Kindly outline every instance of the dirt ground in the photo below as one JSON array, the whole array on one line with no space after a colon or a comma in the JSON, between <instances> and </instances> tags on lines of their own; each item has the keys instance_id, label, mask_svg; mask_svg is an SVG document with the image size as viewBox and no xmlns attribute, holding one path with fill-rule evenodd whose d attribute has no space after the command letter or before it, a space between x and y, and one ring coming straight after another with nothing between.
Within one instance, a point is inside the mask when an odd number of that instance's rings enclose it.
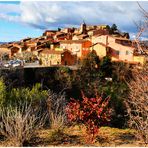
<instances>
[{"instance_id":1,"label":"dirt ground","mask_svg":"<svg viewBox=\"0 0 148 148\"><path fill-rule=\"evenodd\" d=\"M115 128L105 127L100 128L100 130L95 143L90 145L91 144L87 144L85 136L85 131L84 127L80 126L74 126L67 128L67 126L64 130L60 131L57 131L49 129L44 129L37 131L36 135L29 141L24 144L24 146L32 146L36 147L40 146L40 147L59 146L67 147L72 146L78 146L76 147L83 146L90 146L109 147L135 147L146 146L136 139L135 134L136 136L136 131L129 129L119 129ZM1 138L0 142L0 146L14 146L11 142L11 140L6 140Z\"/></svg>"}]
</instances>

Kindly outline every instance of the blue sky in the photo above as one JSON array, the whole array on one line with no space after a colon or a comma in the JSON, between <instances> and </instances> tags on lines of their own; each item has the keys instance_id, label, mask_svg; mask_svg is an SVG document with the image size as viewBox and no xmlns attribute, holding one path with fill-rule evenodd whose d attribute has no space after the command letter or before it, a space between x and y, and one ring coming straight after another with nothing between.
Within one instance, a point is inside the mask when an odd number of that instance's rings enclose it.
<instances>
[{"instance_id":1,"label":"blue sky","mask_svg":"<svg viewBox=\"0 0 148 148\"><path fill-rule=\"evenodd\" d=\"M136 24L135 26L134 21L138 23L142 20L142 15L140 12L138 5L135 1L95 1L91 2L91 1L84 2L84 1L79 2L65 1L67 2L49 1L9 1L2 2L1 0L0 5L0 41L15 41L20 40L27 37L36 37L41 36L43 32L47 29L56 29L59 27L65 27L72 26L77 27L81 24L83 20L88 24L95 24L93 25L102 24L106 24L111 25L115 23L121 31L129 32L131 37L133 38L137 31ZM139 3L144 7L144 9L148 11L148 1L143 1ZM148 38L148 34L144 34L142 38Z\"/></svg>"}]
</instances>

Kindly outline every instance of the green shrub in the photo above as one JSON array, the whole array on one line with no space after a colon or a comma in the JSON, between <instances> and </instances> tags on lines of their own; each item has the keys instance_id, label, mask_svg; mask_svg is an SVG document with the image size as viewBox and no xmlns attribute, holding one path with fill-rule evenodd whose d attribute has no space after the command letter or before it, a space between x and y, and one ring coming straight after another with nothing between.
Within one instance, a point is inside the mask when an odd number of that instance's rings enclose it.
<instances>
[{"instance_id":1,"label":"green shrub","mask_svg":"<svg viewBox=\"0 0 148 148\"><path fill-rule=\"evenodd\" d=\"M26 102L31 102L36 103L34 102L39 102L44 99L46 99L48 95L48 91L44 90L41 90L41 85L37 83L37 84L30 89L31 88L14 88L8 92L7 91L7 96L4 103L6 104L4 105L11 104L17 104L21 102L28 101Z\"/></svg>"},{"instance_id":2,"label":"green shrub","mask_svg":"<svg viewBox=\"0 0 148 148\"><path fill-rule=\"evenodd\" d=\"M0 78L0 108L2 106L6 99L6 87L2 78Z\"/></svg>"}]
</instances>

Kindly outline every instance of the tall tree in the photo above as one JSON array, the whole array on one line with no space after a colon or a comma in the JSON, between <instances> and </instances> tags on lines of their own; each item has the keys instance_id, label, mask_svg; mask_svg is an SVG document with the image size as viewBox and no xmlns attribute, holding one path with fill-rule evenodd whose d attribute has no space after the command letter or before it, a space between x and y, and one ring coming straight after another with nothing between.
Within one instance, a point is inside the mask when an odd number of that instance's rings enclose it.
<instances>
[{"instance_id":1,"label":"tall tree","mask_svg":"<svg viewBox=\"0 0 148 148\"><path fill-rule=\"evenodd\" d=\"M114 23L111 27L111 29L113 32L117 30L117 25L115 24Z\"/></svg>"}]
</instances>

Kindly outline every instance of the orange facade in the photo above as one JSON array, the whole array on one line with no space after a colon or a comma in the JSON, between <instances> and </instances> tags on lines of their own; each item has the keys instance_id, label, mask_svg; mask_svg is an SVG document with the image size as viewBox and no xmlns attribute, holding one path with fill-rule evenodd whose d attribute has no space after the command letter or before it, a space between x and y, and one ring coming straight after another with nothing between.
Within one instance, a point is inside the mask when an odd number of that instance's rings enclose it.
<instances>
[{"instance_id":1,"label":"orange facade","mask_svg":"<svg viewBox=\"0 0 148 148\"><path fill-rule=\"evenodd\" d=\"M82 43L82 48L86 48L84 49L89 48L92 44L92 42L87 40L86 41Z\"/></svg>"},{"instance_id":2,"label":"orange facade","mask_svg":"<svg viewBox=\"0 0 148 148\"><path fill-rule=\"evenodd\" d=\"M60 46L61 48L69 50L74 54L76 54L78 58L81 58L87 54L85 53L88 53L90 49L89 49L92 44L91 41L87 40L64 40L66 41L61 41Z\"/></svg>"}]
</instances>

